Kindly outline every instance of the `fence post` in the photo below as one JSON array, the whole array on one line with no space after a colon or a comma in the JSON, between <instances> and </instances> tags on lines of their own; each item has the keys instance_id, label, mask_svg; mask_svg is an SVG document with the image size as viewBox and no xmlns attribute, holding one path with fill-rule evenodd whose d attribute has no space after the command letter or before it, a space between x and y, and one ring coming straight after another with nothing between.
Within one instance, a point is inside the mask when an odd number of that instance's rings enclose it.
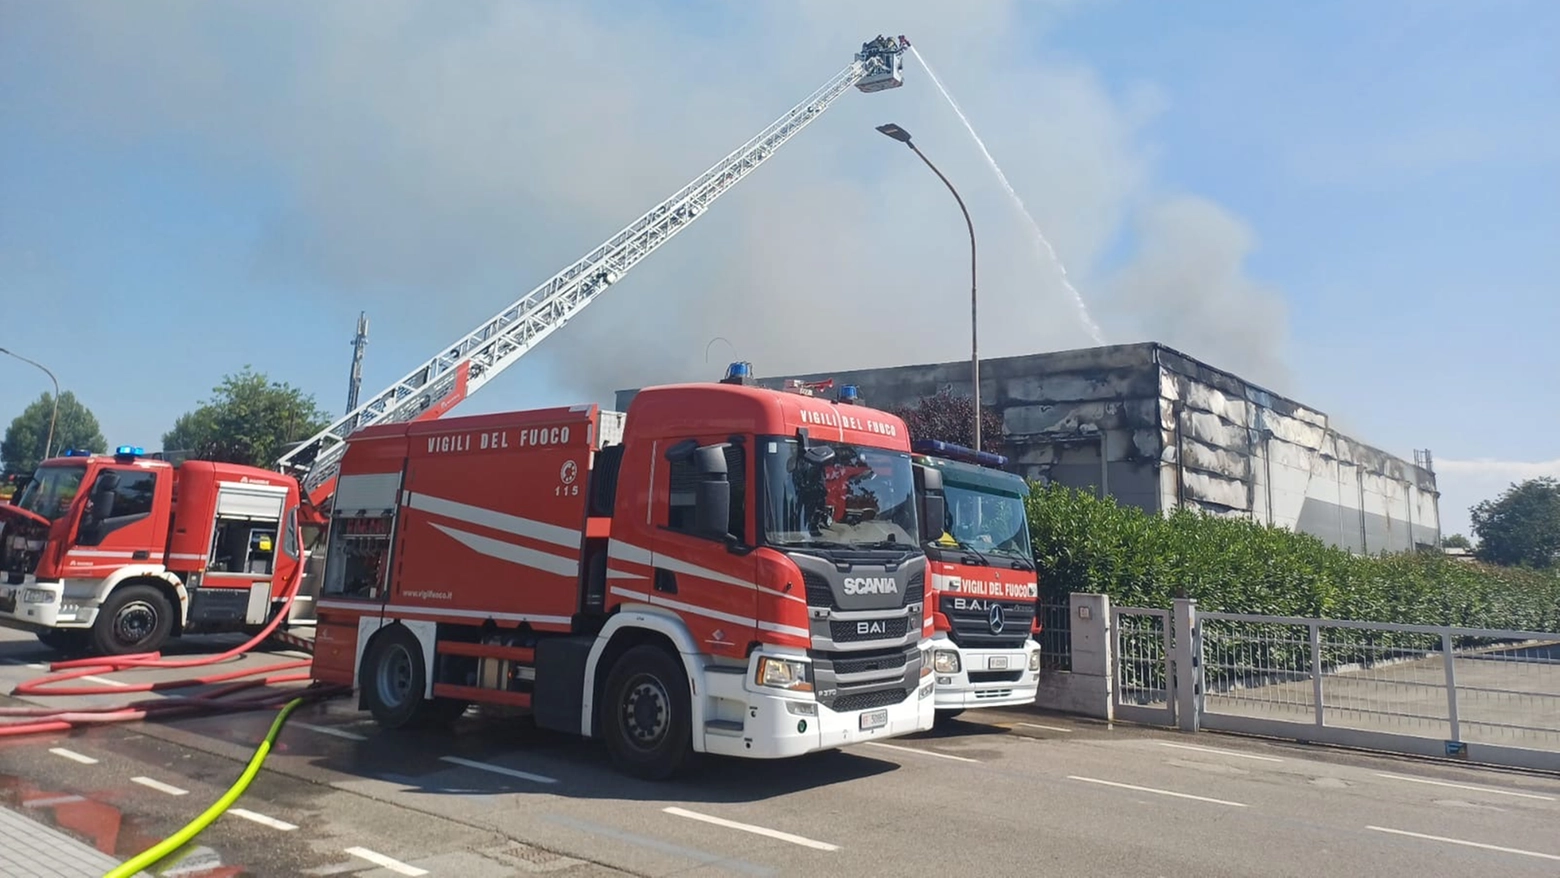
<instances>
[{"instance_id":1,"label":"fence post","mask_svg":"<svg viewBox=\"0 0 1560 878\"><path fill-rule=\"evenodd\" d=\"M1174 599L1172 612L1174 637L1172 666L1174 675L1170 680L1173 690L1175 717L1179 730L1194 732L1199 730L1202 692L1201 637L1200 625L1197 619L1195 599Z\"/></svg>"},{"instance_id":2,"label":"fence post","mask_svg":"<svg viewBox=\"0 0 1560 878\"><path fill-rule=\"evenodd\" d=\"M1320 623L1314 620L1309 623L1308 630L1308 635L1313 683L1313 696L1315 711L1315 724L1319 729L1325 725L1324 714L1323 689L1323 665L1319 631Z\"/></svg>"},{"instance_id":3,"label":"fence post","mask_svg":"<svg viewBox=\"0 0 1560 878\"><path fill-rule=\"evenodd\" d=\"M1452 632L1450 627L1442 630L1442 652L1448 701L1448 716L1451 742L1460 742L1460 728L1458 712L1457 694Z\"/></svg>"},{"instance_id":4,"label":"fence post","mask_svg":"<svg viewBox=\"0 0 1560 878\"><path fill-rule=\"evenodd\" d=\"M1063 676L1087 706L1088 715L1114 720L1114 703L1116 683L1116 634L1112 621L1112 608L1108 596L1100 594L1073 593L1069 595L1071 672Z\"/></svg>"}]
</instances>

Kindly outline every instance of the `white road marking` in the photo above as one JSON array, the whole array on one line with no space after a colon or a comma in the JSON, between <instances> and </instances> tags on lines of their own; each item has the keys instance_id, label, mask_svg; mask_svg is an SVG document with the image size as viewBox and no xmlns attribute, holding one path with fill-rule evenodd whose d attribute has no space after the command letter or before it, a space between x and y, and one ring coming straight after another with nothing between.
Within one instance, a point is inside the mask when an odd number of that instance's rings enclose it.
<instances>
[{"instance_id":1,"label":"white road marking","mask_svg":"<svg viewBox=\"0 0 1560 878\"><path fill-rule=\"evenodd\" d=\"M1012 725L1024 727L1033 728L1056 732L1071 733L1073 729L1048 725L1023 722L1017 722Z\"/></svg>"},{"instance_id":2,"label":"white road marking","mask_svg":"<svg viewBox=\"0 0 1560 878\"><path fill-rule=\"evenodd\" d=\"M53 754L87 765L97 764L98 760L93 758L62 747L56 747L49 750Z\"/></svg>"},{"instance_id":3,"label":"white road marking","mask_svg":"<svg viewBox=\"0 0 1560 878\"><path fill-rule=\"evenodd\" d=\"M839 846L765 827L737 822L676 807L664 807L662 811L669 814L768 837L823 851L839 851Z\"/></svg>"},{"instance_id":4,"label":"white road marking","mask_svg":"<svg viewBox=\"0 0 1560 878\"><path fill-rule=\"evenodd\" d=\"M301 722L295 720L290 724L319 733L356 741L366 741L368 737L340 729Z\"/></svg>"},{"instance_id":5,"label":"white road marking","mask_svg":"<svg viewBox=\"0 0 1560 878\"><path fill-rule=\"evenodd\" d=\"M419 876L428 874L427 870L420 869L371 850L360 847L345 848L346 853L362 858L382 867L403 875L412 876Z\"/></svg>"},{"instance_id":6,"label":"white road marking","mask_svg":"<svg viewBox=\"0 0 1560 878\"><path fill-rule=\"evenodd\" d=\"M1283 762L1280 758L1244 753L1235 751L1166 742L1160 741L1161 746L1179 749L1231 756L1256 760L1274 762Z\"/></svg>"},{"instance_id":7,"label":"white road marking","mask_svg":"<svg viewBox=\"0 0 1560 878\"><path fill-rule=\"evenodd\" d=\"M1474 791L1547 801L1556 801L1555 797L1544 795L1519 792L1479 786L1419 778L1376 772L1376 776L1388 779L1426 784Z\"/></svg>"},{"instance_id":8,"label":"white road marking","mask_svg":"<svg viewBox=\"0 0 1560 878\"><path fill-rule=\"evenodd\" d=\"M980 761L976 759L909 747L869 741L864 743L868 746L872 746L920 755L937 757L957 761L974 763Z\"/></svg>"},{"instance_id":9,"label":"white road marking","mask_svg":"<svg viewBox=\"0 0 1560 878\"><path fill-rule=\"evenodd\" d=\"M184 795L188 794L188 791L156 780L148 777L140 776L131 778L132 782L175 796Z\"/></svg>"},{"instance_id":10,"label":"white road marking","mask_svg":"<svg viewBox=\"0 0 1560 878\"><path fill-rule=\"evenodd\" d=\"M117 687L126 687L131 684L102 677L90 675L85 675L78 679L102 685Z\"/></svg>"},{"instance_id":11,"label":"white road marking","mask_svg":"<svg viewBox=\"0 0 1560 878\"><path fill-rule=\"evenodd\" d=\"M259 813L240 808L229 808L228 813L272 828L284 831L296 830L298 826Z\"/></svg>"},{"instance_id":12,"label":"white road marking","mask_svg":"<svg viewBox=\"0 0 1560 878\"><path fill-rule=\"evenodd\" d=\"M1380 832L1471 847L1515 854L1556 861L1560 861L1560 855L1542 853L1513 848L1443 837L1369 825L1367 829Z\"/></svg>"},{"instance_id":13,"label":"white road marking","mask_svg":"<svg viewBox=\"0 0 1560 878\"><path fill-rule=\"evenodd\" d=\"M440 760L472 768L510 776L541 783L551 784L559 782L554 778L548 777L492 764L451 756L441 756Z\"/></svg>"},{"instance_id":14,"label":"white road marking","mask_svg":"<svg viewBox=\"0 0 1560 878\"><path fill-rule=\"evenodd\" d=\"M65 795L40 799L28 800L22 803L24 807L31 808L39 808L71 803L81 801L85 801L84 797L77 795Z\"/></svg>"},{"instance_id":15,"label":"white road marking","mask_svg":"<svg viewBox=\"0 0 1560 878\"><path fill-rule=\"evenodd\" d=\"M1068 779L1163 795L1237 807L1248 807L1244 804L1236 802L1205 797L1159 789L1079 776L1068 776Z\"/></svg>"}]
</instances>

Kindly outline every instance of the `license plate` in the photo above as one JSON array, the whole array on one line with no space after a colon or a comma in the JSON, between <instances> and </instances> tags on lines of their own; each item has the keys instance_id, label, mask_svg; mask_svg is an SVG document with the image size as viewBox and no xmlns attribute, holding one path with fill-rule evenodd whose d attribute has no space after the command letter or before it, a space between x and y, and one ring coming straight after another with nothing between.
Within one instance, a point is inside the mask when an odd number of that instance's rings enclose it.
<instances>
[{"instance_id":1,"label":"license plate","mask_svg":"<svg viewBox=\"0 0 1560 878\"><path fill-rule=\"evenodd\" d=\"M886 725L888 720L888 712L886 708L863 712L860 717L860 729L865 731L882 727Z\"/></svg>"},{"instance_id":2,"label":"license plate","mask_svg":"<svg viewBox=\"0 0 1560 878\"><path fill-rule=\"evenodd\" d=\"M1004 670L1008 668L1008 656L991 656L988 660L988 669L993 670Z\"/></svg>"}]
</instances>

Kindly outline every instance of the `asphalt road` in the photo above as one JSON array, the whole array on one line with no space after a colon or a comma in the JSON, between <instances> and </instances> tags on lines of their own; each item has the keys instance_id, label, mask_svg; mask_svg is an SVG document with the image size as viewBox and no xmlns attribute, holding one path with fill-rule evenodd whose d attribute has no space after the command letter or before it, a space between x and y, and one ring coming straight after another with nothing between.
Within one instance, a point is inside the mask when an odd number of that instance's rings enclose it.
<instances>
[{"instance_id":1,"label":"asphalt road","mask_svg":"<svg viewBox=\"0 0 1560 878\"><path fill-rule=\"evenodd\" d=\"M600 746L473 715L446 734L382 733L344 698L296 712L263 770L237 805L182 852L182 874L325 875L681 875L919 874L930 870L976 875L1229 876L1348 874L1403 876L1482 874L1554 876L1560 869L1560 778L1205 734L1195 736L1025 712L973 712L949 731L776 763L704 759L687 779L658 786L614 774ZM275 714L255 713L97 727L69 734L0 739L0 805L70 832L122 860L175 830L207 807L235 780ZM36 664L56 657L27 636L0 630L0 693L43 672ZM220 650L234 640L207 639L183 644L181 651ZM249 656L229 664L275 662L276 656Z\"/></svg>"}]
</instances>

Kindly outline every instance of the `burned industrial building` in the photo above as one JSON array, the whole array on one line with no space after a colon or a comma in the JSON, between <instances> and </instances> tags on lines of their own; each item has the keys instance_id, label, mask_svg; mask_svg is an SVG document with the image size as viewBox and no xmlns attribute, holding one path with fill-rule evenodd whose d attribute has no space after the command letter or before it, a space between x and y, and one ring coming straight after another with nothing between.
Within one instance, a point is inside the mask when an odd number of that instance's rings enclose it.
<instances>
[{"instance_id":1,"label":"burned industrial building","mask_svg":"<svg viewBox=\"0 0 1560 878\"><path fill-rule=\"evenodd\" d=\"M1150 342L981 360L981 403L1002 416L1002 442L1012 470L1028 478L1099 492L1155 513L1188 507L1293 528L1354 552L1393 552L1440 544L1438 493L1428 451L1411 463L1335 431L1327 415L1166 346ZM857 386L867 405L887 409L909 406L944 389L969 394L969 361L957 362L758 378L758 384L779 388L787 379ZM617 409L624 410L635 391L618 392Z\"/></svg>"}]
</instances>

